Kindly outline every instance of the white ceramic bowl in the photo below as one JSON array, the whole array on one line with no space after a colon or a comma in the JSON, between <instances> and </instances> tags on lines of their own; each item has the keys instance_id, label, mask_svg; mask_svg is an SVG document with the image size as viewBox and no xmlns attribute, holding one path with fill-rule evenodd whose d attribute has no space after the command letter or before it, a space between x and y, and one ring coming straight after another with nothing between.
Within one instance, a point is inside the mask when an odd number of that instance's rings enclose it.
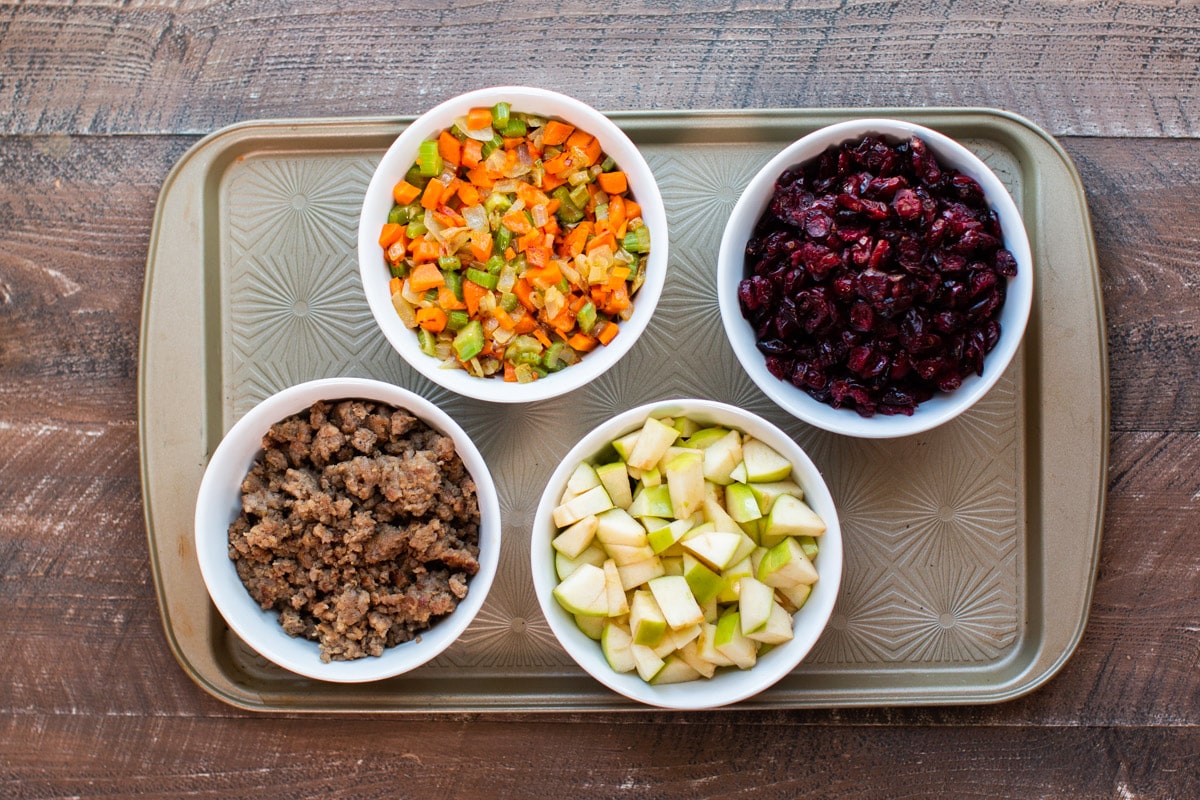
<instances>
[{"instance_id":1,"label":"white ceramic bowl","mask_svg":"<svg viewBox=\"0 0 1200 800\"><path fill-rule=\"evenodd\" d=\"M799 445L773 424L752 413L730 405L699 399L683 399L650 403L627 411L606 421L579 441L568 453L548 481L537 508L531 542L532 578L542 611L559 642L582 668L613 691L648 705L673 709L699 709L720 707L744 700L774 685L795 668L810 651L827 624L839 590L843 563L842 537L836 507L821 474ZM793 463L793 477L804 488L806 501L822 517L828 528L819 540L820 552L816 562L820 577L804 606L794 615L794 638L764 654L750 670L724 669L711 678L666 685L649 685L635 673L616 673L607 663L599 643L587 637L551 594L558 583L552 541L557 531L551 516L575 467L584 460L592 463L612 440L640 428L648 417L686 416L704 425L719 425L735 428L769 444Z\"/></svg>"},{"instance_id":2,"label":"white ceramic bowl","mask_svg":"<svg viewBox=\"0 0 1200 800\"><path fill-rule=\"evenodd\" d=\"M359 226L358 251L361 280L370 309L389 343L410 365L433 382L462 395L481 400L505 403L522 403L550 399L590 383L616 363L632 347L652 318L663 288L667 269L668 238L665 208L654 175L637 147L613 121L588 105L558 93L532 87L504 86L472 91L445 101L423 114L407 127L384 154L366 190ZM421 352L415 333L403 325L392 305L388 285L391 277L377 239L393 203L392 188L414 162L421 142L435 137L473 107L489 107L504 100L513 110L561 119L597 137L605 153L613 158L628 178L631 193L642 209L643 218L652 236L645 281L633 299L633 317L621 323L619 335L609 344L587 353L579 363L530 383L507 383L498 378L477 378L460 369L442 369L438 360Z\"/></svg>"},{"instance_id":3,"label":"white ceramic bowl","mask_svg":"<svg viewBox=\"0 0 1200 800\"><path fill-rule=\"evenodd\" d=\"M1022 339L1030 313L1033 293L1033 264L1028 237L1020 213L1007 190L990 168L967 148L943 134L912 123L886 119L861 119L835 124L806 135L776 155L751 180L733 209L724 231L718 257L717 277L720 312L730 343L744 369L763 392L785 410L809 424L836 433L865 438L892 438L920 433L947 422L970 408L991 389L1010 363ZM815 157L828 148L872 132L893 139L922 138L942 165L951 167L975 179L981 185L988 202L1000 219L1006 246L1017 260L1018 276L1009 280L1006 300L1000 316L1001 336L995 348L986 356L983 376L970 374L955 392L939 393L917 406L913 415L861 417L854 409L837 409L820 402L794 386L773 376L766 368L764 357L756 348L754 330L741 314L736 290L745 273L745 247L756 224L770 201L778 177L785 169Z\"/></svg>"},{"instance_id":4,"label":"white ceramic bowl","mask_svg":"<svg viewBox=\"0 0 1200 800\"><path fill-rule=\"evenodd\" d=\"M501 527L498 496L488 468L477 448L453 419L424 398L389 384L367 379L337 378L311 381L282 390L262 401L235 423L216 448L206 468L198 493L195 517L195 543L202 576L212 600L232 630L263 657L295 673L318 680L345 683L373 681L408 672L435 657L455 641L480 610L493 581L499 562ZM241 482L261 449L261 438L273 424L320 401L356 398L380 401L406 410L453 440L456 450L477 485L480 513L479 572L470 580L468 594L458 607L415 640L385 649L383 656L322 663L317 642L286 635L275 612L261 610L242 583L228 554L228 528L241 512Z\"/></svg>"}]
</instances>

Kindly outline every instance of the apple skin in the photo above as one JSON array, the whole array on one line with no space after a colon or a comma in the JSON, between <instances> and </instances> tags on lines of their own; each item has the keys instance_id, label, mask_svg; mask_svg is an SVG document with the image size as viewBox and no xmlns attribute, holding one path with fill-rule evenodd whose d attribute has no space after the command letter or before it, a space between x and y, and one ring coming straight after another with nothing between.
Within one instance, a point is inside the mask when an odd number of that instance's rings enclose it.
<instances>
[{"instance_id":1,"label":"apple skin","mask_svg":"<svg viewBox=\"0 0 1200 800\"><path fill-rule=\"evenodd\" d=\"M590 564L583 564L555 587L553 594L555 598L564 609L570 613L581 616L608 616L608 603L604 569Z\"/></svg>"}]
</instances>

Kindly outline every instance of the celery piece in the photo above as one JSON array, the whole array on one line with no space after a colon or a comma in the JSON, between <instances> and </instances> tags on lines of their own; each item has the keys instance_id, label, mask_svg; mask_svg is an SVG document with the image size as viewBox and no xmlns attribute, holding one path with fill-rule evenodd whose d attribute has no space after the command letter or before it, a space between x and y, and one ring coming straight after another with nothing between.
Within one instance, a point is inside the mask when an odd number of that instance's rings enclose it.
<instances>
[{"instance_id":1,"label":"celery piece","mask_svg":"<svg viewBox=\"0 0 1200 800\"><path fill-rule=\"evenodd\" d=\"M505 102L497 102L491 110L492 122L493 128L502 129L510 122L510 115L511 107L509 103Z\"/></svg>"},{"instance_id":2,"label":"celery piece","mask_svg":"<svg viewBox=\"0 0 1200 800\"><path fill-rule=\"evenodd\" d=\"M488 273L494 275L499 275L506 263L504 257L498 254L494 254L488 258L484 265L485 268Z\"/></svg>"},{"instance_id":3,"label":"celery piece","mask_svg":"<svg viewBox=\"0 0 1200 800\"><path fill-rule=\"evenodd\" d=\"M527 136L528 129L524 120L517 118L510 118L503 127L503 137L515 138Z\"/></svg>"},{"instance_id":4,"label":"celery piece","mask_svg":"<svg viewBox=\"0 0 1200 800\"><path fill-rule=\"evenodd\" d=\"M399 224L403 225L409 223L409 212L407 206L397 204L392 207L387 218L388 223Z\"/></svg>"},{"instance_id":5,"label":"celery piece","mask_svg":"<svg viewBox=\"0 0 1200 800\"><path fill-rule=\"evenodd\" d=\"M515 365L526 364L533 366L541 364L543 347L540 341L530 335L518 335L510 343L505 350L504 357Z\"/></svg>"},{"instance_id":6,"label":"celery piece","mask_svg":"<svg viewBox=\"0 0 1200 800\"><path fill-rule=\"evenodd\" d=\"M487 289L494 289L498 283L498 277L485 271L474 268L467 268L465 278Z\"/></svg>"},{"instance_id":7,"label":"celery piece","mask_svg":"<svg viewBox=\"0 0 1200 800\"><path fill-rule=\"evenodd\" d=\"M512 201L508 194L497 192L493 192L484 200L484 208L487 213L499 212L502 213L508 210L512 206Z\"/></svg>"},{"instance_id":8,"label":"celery piece","mask_svg":"<svg viewBox=\"0 0 1200 800\"><path fill-rule=\"evenodd\" d=\"M583 333L590 333L596 322L597 316L596 308L593 303L589 301L583 305L577 313L576 320L578 326Z\"/></svg>"},{"instance_id":9,"label":"celery piece","mask_svg":"<svg viewBox=\"0 0 1200 800\"><path fill-rule=\"evenodd\" d=\"M428 181L428 178L422 175L418 163L414 163L405 173L405 180L412 185L418 188L424 188Z\"/></svg>"},{"instance_id":10,"label":"celery piece","mask_svg":"<svg viewBox=\"0 0 1200 800\"><path fill-rule=\"evenodd\" d=\"M457 256L451 255L449 256L439 256L438 261L439 268L443 270L457 270L461 269L461 259Z\"/></svg>"},{"instance_id":11,"label":"celery piece","mask_svg":"<svg viewBox=\"0 0 1200 800\"><path fill-rule=\"evenodd\" d=\"M417 334L420 348L423 353L429 356L435 356L436 337L433 333L423 328L417 328Z\"/></svg>"},{"instance_id":12,"label":"celery piece","mask_svg":"<svg viewBox=\"0 0 1200 800\"><path fill-rule=\"evenodd\" d=\"M610 156L606 156L600 166L602 172L610 172L617 168L616 161Z\"/></svg>"},{"instance_id":13,"label":"celery piece","mask_svg":"<svg viewBox=\"0 0 1200 800\"><path fill-rule=\"evenodd\" d=\"M475 357L482 351L484 344L484 335L481 323L477 320L472 320L457 333L453 341L452 345L458 358L464 362Z\"/></svg>"},{"instance_id":14,"label":"celery piece","mask_svg":"<svg viewBox=\"0 0 1200 800\"><path fill-rule=\"evenodd\" d=\"M407 268L402 264L394 264L389 266L391 277L398 278L403 278L407 273Z\"/></svg>"},{"instance_id":15,"label":"celery piece","mask_svg":"<svg viewBox=\"0 0 1200 800\"><path fill-rule=\"evenodd\" d=\"M494 252L501 255L508 247L511 243L513 233L503 225L499 225L494 235Z\"/></svg>"},{"instance_id":16,"label":"celery piece","mask_svg":"<svg viewBox=\"0 0 1200 800\"><path fill-rule=\"evenodd\" d=\"M411 219L406 228L406 235L410 240L423 235L429 231L424 222L423 218Z\"/></svg>"},{"instance_id":17,"label":"celery piece","mask_svg":"<svg viewBox=\"0 0 1200 800\"><path fill-rule=\"evenodd\" d=\"M633 230L628 231L622 241L622 247L631 253L648 253L650 249L650 233L648 227L643 226Z\"/></svg>"},{"instance_id":18,"label":"celery piece","mask_svg":"<svg viewBox=\"0 0 1200 800\"><path fill-rule=\"evenodd\" d=\"M461 301L463 299L462 284L462 274L457 270L448 270L443 273L447 286L457 299Z\"/></svg>"},{"instance_id":19,"label":"celery piece","mask_svg":"<svg viewBox=\"0 0 1200 800\"><path fill-rule=\"evenodd\" d=\"M559 371L567 365L561 356L566 346L561 342L554 342L546 350L542 357L542 364L548 371L553 372Z\"/></svg>"},{"instance_id":20,"label":"celery piece","mask_svg":"<svg viewBox=\"0 0 1200 800\"><path fill-rule=\"evenodd\" d=\"M560 222L565 225L570 225L578 222L583 219L584 213L580 207L572 200L568 189L564 186L559 186L552 191L551 196L559 201L559 205L556 214Z\"/></svg>"},{"instance_id":21,"label":"celery piece","mask_svg":"<svg viewBox=\"0 0 1200 800\"><path fill-rule=\"evenodd\" d=\"M516 310L519 301L515 294L507 292L501 295L500 300L500 306L507 312L512 312Z\"/></svg>"},{"instance_id":22,"label":"celery piece","mask_svg":"<svg viewBox=\"0 0 1200 800\"><path fill-rule=\"evenodd\" d=\"M575 207L581 209L586 206L590 198L590 192L588 191L587 184L581 184L570 191L569 196Z\"/></svg>"},{"instance_id":23,"label":"celery piece","mask_svg":"<svg viewBox=\"0 0 1200 800\"><path fill-rule=\"evenodd\" d=\"M465 310L457 309L447 313L447 328L452 331L460 331L471 321L468 314Z\"/></svg>"},{"instance_id":24,"label":"celery piece","mask_svg":"<svg viewBox=\"0 0 1200 800\"><path fill-rule=\"evenodd\" d=\"M503 146L503 140L499 134L495 134L491 140L484 142L481 148L481 156L485 159L489 157L494 151Z\"/></svg>"},{"instance_id":25,"label":"celery piece","mask_svg":"<svg viewBox=\"0 0 1200 800\"><path fill-rule=\"evenodd\" d=\"M432 178L440 175L443 169L443 160L438 149L438 144L436 140L422 141L419 146L417 163L421 177Z\"/></svg>"}]
</instances>

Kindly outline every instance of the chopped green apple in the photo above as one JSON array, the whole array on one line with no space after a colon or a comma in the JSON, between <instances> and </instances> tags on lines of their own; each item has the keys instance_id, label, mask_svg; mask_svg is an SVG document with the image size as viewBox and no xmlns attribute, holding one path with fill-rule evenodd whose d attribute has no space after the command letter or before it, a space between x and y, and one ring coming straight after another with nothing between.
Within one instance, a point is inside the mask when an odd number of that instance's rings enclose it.
<instances>
[{"instance_id":1,"label":"chopped green apple","mask_svg":"<svg viewBox=\"0 0 1200 800\"><path fill-rule=\"evenodd\" d=\"M772 602L770 613L767 621L762 627L746 634L751 640L765 644L779 644L790 640L794 637L793 624L790 614L777 602Z\"/></svg>"},{"instance_id":2,"label":"chopped green apple","mask_svg":"<svg viewBox=\"0 0 1200 800\"><path fill-rule=\"evenodd\" d=\"M627 566L650 559L656 555L648 544L636 545L638 546L613 543L603 545L604 549L619 567Z\"/></svg>"},{"instance_id":3,"label":"chopped green apple","mask_svg":"<svg viewBox=\"0 0 1200 800\"><path fill-rule=\"evenodd\" d=\"M689 438L695 434L700 428L699 424L687 417L679 417L673 421L672 426L679 432L679 436L684 439Z\"/></svg>"},{"instance_id":4,"label":"chopped green apple","mask_svg":"<svg viewBox=\"0 0 1200 800\"><path fill-rule=\"evenodd\" d=\"M632 644L632 637L628 629L610 621L605 623L600 639L602 651L611 668L618 673L633 672L636 667L631 648Z\"/></svg>"},{"instance_id":5,"label":"chopped green apple","mask_svg":"<svg viewBox=\"0 0 1200 800\"><path fill-rule=\"evenodd\" d=\"M555 561L556 571L560 581L565 579L583 564L589 564L600 567L608 556L605 552L597 543L593 542L575 558L569 558L559 551L555 555Z\"/></svg>"},{"instance_id":6,"label":"chopped green apple","mask_svg":"<svg viewBox=\"0 0 1200 800\"><path fill-rule=\"evenodd\" d=\"M743 461L745 465L746 483L758 483L784 480L790 476L792 471L791 462L767 444L758 439L746 438L743 442Z\"/></svg>"},{"instance_id":7,"label":"chopped green apple","mask_svg":"<svg viewBox=\"0 0 1200 800\"><path fill-rule=\"evenodd\" d=\"M652 468L657 464L667 450L679 436L679 432L672 426L650 416L645 422L640 431L633 449L625 460L630 466L643 470Z\"/></svg>"},{"instance_id":8,"label":"chopped green apple","mask_svg":"<svg viewBox=\"0 0 1200 800\"><path fill-rule=\"evenodd\" d=\"M629 620L631 633L635 644L653 647L659 644L668 628L667 622L652 593L645 589L634 590L630 608L630 615Z\"/></svg>"},{"instance_id":9,"label":"chopped green apple","mask_svg":"<svg viewBox=\"0 0 1200 800\"><path fill-rule=\"evenodd\" d=\"M554 597L565 610L572 614L584 616L608 616L608 605L605 574L603 568L590 564L583 564L558 584L553 591Z\"/></svg>"},{"instance_id":10,"label":"chopped green apple","mask_svg":"<svg viewBox=\"0 0 1200 800\"><path fill-rule=\"evenodd\" d=\"M564 529L552 542L552 546L560 553L569 558L576 558L593 542L599 519L594 515L589 515Z\"/></svg>"},{"instance_id":11,"label":"chopped green apple","mask_svg":"<svg viewBox=\"0 0 1200 800\"><path fill-rule=\"evenodd\" d=\"M632 493L629 475L625 463L618 461L596 467L595 474L608 493L613 505L626 510L632 502Z\"/></svg>"},{"instance_id":12,"label":"chopped green apple","mask_svg":"<svg viewBox=\"0 0 1200 800\"><path fill-rule=\"evenodd\" d=\"M707 622L701 624L701 633L697 640L700 657L716 667L734 666L734 661L715 648L715 642L719 619L715 622Z\"/></svg>"},{"instance_id":13,"label":"chopped green apple","mask_svg":"<svg viewBox=\"0 0 1200 800\"><path fill-rule=\"evenodd\" d=\"M658 673L665 666L665 662L649 647L633 643L630 647L631 654L638 674L644 681L651 682Z\"/></svg>"},{"instance_id":14,"label":"chopped green apple","mask_svg":"<svg viewBox=\"0 0 1200 800\"><path fill-rule=\"evenodd\" d=\"M795 538L788 536L767 550L761 559L756 572L758 580L774 588L792 587L804 584L814 584L818 579L818 572L804 552L802 547Z\"/></svg>"},{"instance_id":15,"label":"chopped green apple","mask_svg":"<svg viewBox=\"0 0 1200 800\"><path fill-rule=\"evenodd\" d=\"M655 553L661 554L680 541L691 528L690 522L686 520L674 520L665 525L648 532L648 542Z\"/></svg>"},{"instance_id":16,"label":"chopped green apple","mask_svg":"<svg viewBox=\"0 0 1200 800\"><path fill-rule=\"evenodd\" d=\"M594 538L607 548L611 545L622 545L632 547L646 546L648 542L646 530L640 522L623 509L614 507L607 510L597 515L597 525Z\"/></svg>"},{"instance_id":17,"label":"chopped green apple","mask_svg":"<svg viewBox=\"0 0 1200 800\"><path fill-rule=\"evenodd\" d=\"M692 681L702 676L701 674L677 654L671 654L664 660L664 664L649 681L653 685L662 685Z\"/></svg>"},{"instance_id":18,"label":"chopped green apple","mask_svg":"<svg viewBox=\"0 0 1200 800\"><path fill-rule=\"evenodd\" d=\"M733 482L732 472L743 459L743 453L741 435L736 431L728 431L725 435L704 448L704 476L707 480L720 485L727 485Z\"/></svg>"},{"instance_id":19,"label":"chopped green apple","mask_svg":"<svg viewBox=\"0 0 1200 800\"><path fill-rule=\"evenodd\" d=\"M699 429L689 436L685 438L684 443L687 447L698 449L705 449L728 434L730 429L720 426L714 426Z\"/></svg>"},{"instance_id":20,"label":"chopped green apple","mask_svg":"<svg viewBox=\"0 0 1200 800\"><path fill-rule=\"evenodd\" d=\"M759 506L758 501L749 485L744 483L735 482L725 487L725 503L728 514L736 523L743 523L753 521L763 517Z\"/></svg>"},{"instance_id":21,"label":"chopped green apple","mask_svg":"<svg viewBox=\"0 0 1200 800\"><path fill-rule=\"evenodd\" d=\"M702 606L715 599L726 586L726 579L690 553L685 553L682 560L683 570L683 575L698 603Z\"/></svg>"},{"instance_id":22,"label":"chopped green apple","mask_svg":"<svg viewBox=\"0 0 1200 800\"><path fill-rule=\"evenodd\" d=\"M747 576L740 579L738 606L742 632L748 634L761 628L765 625L770 616L771 608L774 603L774 589L752 577Z\"/></svg>"},{"instance_id":23,"label":"chopped green apple","mask_svg":"<svg viewBox=\"0 0 1200 800\"><path fill-rule=\"evenodd\" d=\"M560 504L564 503L573 498L596 486L600 485L600 481L592 465L583 462L576 467L568 479Z\"/></svg>"},{"instance_id":24,"label":"chopped green apple","mask_svg":"<svg viewBox=\"0 0 1200 800\"><path fill-rule=\"evenodd\" d=\"M693 450L685 450L672 458L665 466L663 471L666 481L674 515L678 518L688 517L702 508L705 490L704 465L704 457L702 452Z\"/></svg>"},{"instance_id":25,"label":"chopped green apple","mask_svg":"<svg viewBox=\"0 0 1200 800\"><path fill-rule=\"evenodd\" d=\"M739 613L734 610L723 615L718 622L713 637L713 647L740 669L749 669L755 665L757 658L757 643L747 638L743 633Z\"/></svg>"},{"instance_id":26,"label":"chopped green apple","mask_svg":"<svg viewBox=\"0 0 1200 800\"><path fill-rule=\"evenodd\" d=\"M740 580L744 577L750 577L755 574L752 565L751 555L741 560L732 564L724 570L722 574L726 581L726 585L717 597L718 602L724 604L735 603L738 599L740 592Z\"/></svg>"},{"instance_id":27,"label":"chopped green apple","mask_svg":"<svg viewBox=\"0 0 1200 800\"><path fill-rule=\"evenodd\" d=\"M804 494L802 487L794 481L790 480L776 481L747 484L758 502L761 513L765 515L769 512L775 501L781 495L787 494L803 500Z\"/></svg>"},{"instance_id":28,"label":"chopped green apple","mask_svg":"<svg viewBox=\"0 0 1200 800\"><path fill-rule=\"evenodd\" d=\"M764 546L771 547L787 537L796 536L818 536L824 533L826 527L824 521L804 501L787 494L778 497L773 504L762 529L761 542Z\"/></svg>"},{"instance_id":29,"label":"chopped green apple","mask_svg":"<svg viewBox=\"0 0 1200 800\"><path fill-rule=\"evenodd\" d=\"M601 637L604 626L609 621L607 617L594 616L574 615L575 622L578 628L591 639L599 641Z\"/></svg>"},{"instance_id":30,"label":"chopped green apple","mask_svg":"<svg viewBox=\"0 0 1200 800\"><path fill-rule=\"evenodd\" d=\"M648 587L657 603L668 625L674 630L703 622L703 613L684 576L680 575L666 575L648 582Z\"/></svg>"},{"instance_id":31,"label":"chopped green apple","mask_svg":"<svg viewBox=\"0 0 1200 800\"><path fill-rule=\"evenodd\" d=\"M606 584L606 593L608 609L608 616L618 616L629 613L628 600L621 579L618 567L614 559L607 559L602 566L605 573Z\"/></svg>"},{"instance_id":32,"label":"chopped green apple","mask_svg":"<svg viewBox=\"0 0 1200 800\"><path fill-rule=\"evenodd\" d=\"M607 492L601 484L590 489L560 505L556 506L552 514L554 524L560 528L574 523L589 515L597 515L613 507L612 502Z\"/></svg>"},{"instance_id":33,"label":"chopped green apple","mask_svg":"<svg viewBox=\"0 0 1200 800\"><path fill-rule=\"evenodd\" d=\"M739 532L743 529L727 512L725 504L725 492L723 487L712 483L705 483L705 496L702 511L705 520L712 523L715 529L730 532Z\"/></svg>"},{"instance_id":34,"label":"chopped green apple","mask_svg":"<svg viewBox=\"0 0 1200 800\"><path fill-rule=\"evenodd\" d=\"M611 442L611 446L621 460L627 463L635 445L638 439L639 431L633 431Z\"/></svg>"},{"instance_id":35,"label":"chopped green apple","mask_svg":"<svg viewBox=\"0 0 1200 800\"><path fill-rule=\"evenodd\" d=\"M651 558L626 565L618 565L618 572L621 579L622 587L626 592L646 584L650 580L665 574L665 570L662 560L658 555Z\"/></svg>"},{"instance_id":36,"label":"chopped green apple","mask_svg":"<svg viewBox=\"0 0 1200 800\"><path fill-rule=\"evenodd\" d=\"M699 636L677 649L677 655L702 676L706 678L712 678L716 671L716 665L702 657L700 651L700 637Z\"/></svg>"},{"instance_id":37,"label":"chopped green apple","mask_svg":"<svg viewBox=\"0 0 1200 800\"><path fill-rule=\"evenodd\" d=\"M628 513L635 517L657 517L672 518L677 517L672 507L669 488L665 483L654 486L643 486L635 492Z\"/></svg>"},{"instance_id":38,"label":"chopped green apple","mask_svg":"<svg viewBox=\"0 0 1200 800\"><path fill-rule=\"evenodd\" d=\"M680 555L668 555L664 553L661 558L665 575L682 576L683 572L682 561L682 548L678 548L680 551Z\"/></svg>"},{"instance_id":39,"label":"chopped green apple","mask_svg":"<svg viewBox=\"0 0 1200 800\"><path fill-rule=\"evenodd\" d=\"M715 571L724 570L732 561L733 557L741 545L741 537L737 534L727 532L712 530L696 536L686 537L681 543L685 550L691 553Z\"/></svg>"},{"instance_id":40,"label":"chopped green apple","mask_svg":"<svg viewBox=\"0 0 1200 800\"><path fill-rule=\"evenodd\" d=\"M811 593L812 589L812 584L801 584L791 587L776 587L777 596L781 596L786 603L785 607L790 606L790 612L794 613L803 607Z\"/></svg>"}]
</instances>

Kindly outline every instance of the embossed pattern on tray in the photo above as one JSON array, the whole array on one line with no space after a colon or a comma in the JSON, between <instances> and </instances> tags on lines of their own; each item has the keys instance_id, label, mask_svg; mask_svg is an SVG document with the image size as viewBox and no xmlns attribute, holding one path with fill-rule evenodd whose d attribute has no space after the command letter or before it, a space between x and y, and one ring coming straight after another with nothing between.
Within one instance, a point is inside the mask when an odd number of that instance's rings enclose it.
<instances>
[{"instance_id":1,"label":"embossed pattern on tray","mask_svg":"<svg viewBox=\"0 0 1200 800\"><path fill-rule=\"evenodd\" d=\"M800 425L762 396L738 367L721 328L714 284L715 256L724 222L745 183L778 149L768 145L729 149L712 145L642 147L664 194L671 234L671 271L655 321L627 358L589 389L564 400L508 411L498 426L495 406L459 398L429 383L399 359L378 333L362 295L354 251L358 207L373 167L370 157L315 158L269 152L245 158L229 169L223 184L228 329L233 333L224 364L229 424L269 393L304 380L335 375L368 375L419 390L455 414L477 440L499 484L504 516L504 548L499 578L481 614L459 642L422 671L465 676L503 669L534 676L578 673L540 615L528 571L528 533L537 496L559 457L593 424L638 403L682 395L714 398L751 408L793 434L825 472L841 509L847 557L844 587L828 630L796 674L829 668L896 669L988 664L1007 657L1018 637L1024 546L1016 528L1021 509L1015 486L1020 418L1014 367L978 408L937 432L896 442L850 441ZM969 141L1019 197L1019 176L1006 153Z\"/></svg>"}]
</instances>

